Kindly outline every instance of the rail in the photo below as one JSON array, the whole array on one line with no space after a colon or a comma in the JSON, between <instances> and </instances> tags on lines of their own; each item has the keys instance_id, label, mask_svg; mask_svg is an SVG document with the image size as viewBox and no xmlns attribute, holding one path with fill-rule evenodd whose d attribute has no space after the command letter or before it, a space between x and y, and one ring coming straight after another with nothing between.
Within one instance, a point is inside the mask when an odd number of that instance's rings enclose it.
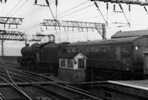
<instances>
[{"instance_id":1,"label":"rail","mask_svg":"<svg viewBox=\"0 0 148 100\"><path fill-rule=\"evenodd\" d=\"M9 85L13 86L15 89L28 99L31 100L31 97L27 96L28 92L26 93L20 88L21 86L17 83L19 82L23 82L22 85L24 82L28 82L28 85L31 84L31 86L41 90L54 96L59 99L61 99L61 98L65 100L80 100L84 99L91 100L101 100L101 99L93 95L88 92L77 88L77 89L71 86L65 85L64 83L60 83L50 79L51 78L44 77L46 76L35 74L36 73L27 72L23 72L25 71L9 68L8 67L6 73L3 71L5 71L4 68L0 68L1 69L0 71L3 77L7 79L7 78L11 81L8 81L5 83L2 83L6 85L10 84ZM14 81L14 79L18 79L19 80L18 82ZM24 83L24 87L25 86L27 87L27 83L26 86ZM46 84L41 84L43 82ZM38 84L34 83L37 82L38 82ZM4 63L3 65L5 65ZM9 83L7 84L6 83L7 83Z\"/></svg>"}]
</instances>

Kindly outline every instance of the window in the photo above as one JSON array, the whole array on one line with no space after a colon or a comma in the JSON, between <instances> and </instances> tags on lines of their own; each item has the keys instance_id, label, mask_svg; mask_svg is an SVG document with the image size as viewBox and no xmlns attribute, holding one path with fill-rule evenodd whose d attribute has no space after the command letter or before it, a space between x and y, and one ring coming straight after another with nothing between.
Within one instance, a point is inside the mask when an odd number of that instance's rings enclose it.
<instances>
[{"instance_id":1,"label":"window","mask_svg":"<svg viewBox=\"0 0 148 100\"><path fill-rule=\"evenodd\" d=\"M68 59L68 68L73 68L73 60L72 59Z\"/></svg>"},{"instance_id":2,"label":"window","mask_svg":"<svg viewBox=\"0 0 148 100\"><path fill-rule=\"evenodd\" d=\"M90 48L88 47L85 48L85 49L87 53L90 52Z\"/></svg>"},{"instance_id":3,"label":"window","mask_svg":"<svg viewBox=\"0 0 148 100\"><path fill-rule=\"evenodd\" d=\"M40 62L40 55L37 51L36 56L37 63L38 62Z\"/></svg>"},{"instance_id":4,"label":"window","mask_svg":"<svg viewBox=\"0 0 148 100\"><path fill-rule=\"evenodd\" d=\"M60 59L60 67L66 67L65 59Z\"/></svg>"},{"instance_id":5,"label":"window","mask_svg":"<svg viewBox=\"0 0 148 100\"><path fill-rule=\"evenodd\" d=\"M66 52L71 53L71 50L69 49L66 50L68 51Z\"/></svg>"},{"instance_id":6,"label":"window","mask_svg":"<svg viewBox=\"0 0 148 100\"><path fill-rule=\"evenodd\" d=\"M94 47L90 47L90 52L94 52Z\"/></svg>"},{"instance_id":7,"label":"window","mask_svg":"<svg viewBox=\"0 0 148 100\"><path fill-rule=\"evenodd\" d=\"M78 70L80 67L80 69L84 68L84 59L78 59Z\"/></svg>"},{"instance_id":8,"label":"window","mask_svg":"<svg viewBox=\"0 0 148 100\"><path fill-rule=\"evenodd\" d=\"M125 46L121 48L121 57L124 58L129 58L131 53L130 47L128 45L127 47Z\"/></svg>"},{"instance_id":9,"label":"window","mask_svg":"<svg viewBox=\"0 0 148 100\"><path fill-rule=\"evenodd\" d=\"M120 47L116 47L116 58L117 60L121 60L121 48Z\"/></svg>"}]
</instances>

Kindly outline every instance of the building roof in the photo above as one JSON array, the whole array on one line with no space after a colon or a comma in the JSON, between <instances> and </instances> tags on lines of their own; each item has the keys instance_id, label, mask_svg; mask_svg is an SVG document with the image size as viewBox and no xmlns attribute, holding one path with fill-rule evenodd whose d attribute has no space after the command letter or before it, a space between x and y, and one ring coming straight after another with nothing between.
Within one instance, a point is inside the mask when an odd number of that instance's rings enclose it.
<instances>
[{"instance_id":1,"label":"building roof","mask_svg":"<svg viewBox=\"0 0 148 100\"><path fill-rule=\"evenodd\" d=\"M135 30L133 31L119 31L112 36L111 38L121 38L132 37L136 37L139 36L137 37L148 35L148 30Z\"/></svg>"}]
</instances>

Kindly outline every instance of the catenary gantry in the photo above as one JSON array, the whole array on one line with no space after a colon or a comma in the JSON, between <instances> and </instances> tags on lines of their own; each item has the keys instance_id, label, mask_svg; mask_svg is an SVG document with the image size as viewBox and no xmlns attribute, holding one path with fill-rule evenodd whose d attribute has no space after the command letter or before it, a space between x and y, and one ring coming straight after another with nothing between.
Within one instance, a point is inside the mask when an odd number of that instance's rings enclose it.
<instances>
[{"instance_id":1,"label":"catenary gantry","mask_svg":"<svg viewBox=\"0 0 148 100\"><path fill-rule=\"evenodd\" d=\"M104 40L105 38L105 30L106 32L105 28L105 24L103 23L89 22L75 21L70 21L60 20L62 21L51 19L44 19L42 23L41 22L41 26L46 27L46 29L49 27L55 27L56 30L63 30L63 29L67 31L75 31L75 30L83 32L88 32L90 30L95 30L101 35Z\"/></svg>"}]
</instances>

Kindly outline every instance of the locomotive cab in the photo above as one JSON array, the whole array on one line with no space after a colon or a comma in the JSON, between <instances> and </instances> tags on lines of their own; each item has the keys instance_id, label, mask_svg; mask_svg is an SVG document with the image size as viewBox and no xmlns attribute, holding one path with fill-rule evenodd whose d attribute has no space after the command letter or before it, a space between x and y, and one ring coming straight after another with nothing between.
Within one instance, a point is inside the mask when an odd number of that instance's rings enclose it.
<instances>
[{"instance_id":1,"label":"locomotive cab","mask_svg":"<svg viewBox=\"0 0 148 100\"><path fill-rule=\"evenodd\" d=\"M58 77L62 80L72 82L76 82L85 81L85 75L86 77L85 73L86 65L86 61L87 57L81 53L72 53L68 54L69 53L65 54L62 54L59 58L59 66Z\"/></svg>"}]
</instances>

